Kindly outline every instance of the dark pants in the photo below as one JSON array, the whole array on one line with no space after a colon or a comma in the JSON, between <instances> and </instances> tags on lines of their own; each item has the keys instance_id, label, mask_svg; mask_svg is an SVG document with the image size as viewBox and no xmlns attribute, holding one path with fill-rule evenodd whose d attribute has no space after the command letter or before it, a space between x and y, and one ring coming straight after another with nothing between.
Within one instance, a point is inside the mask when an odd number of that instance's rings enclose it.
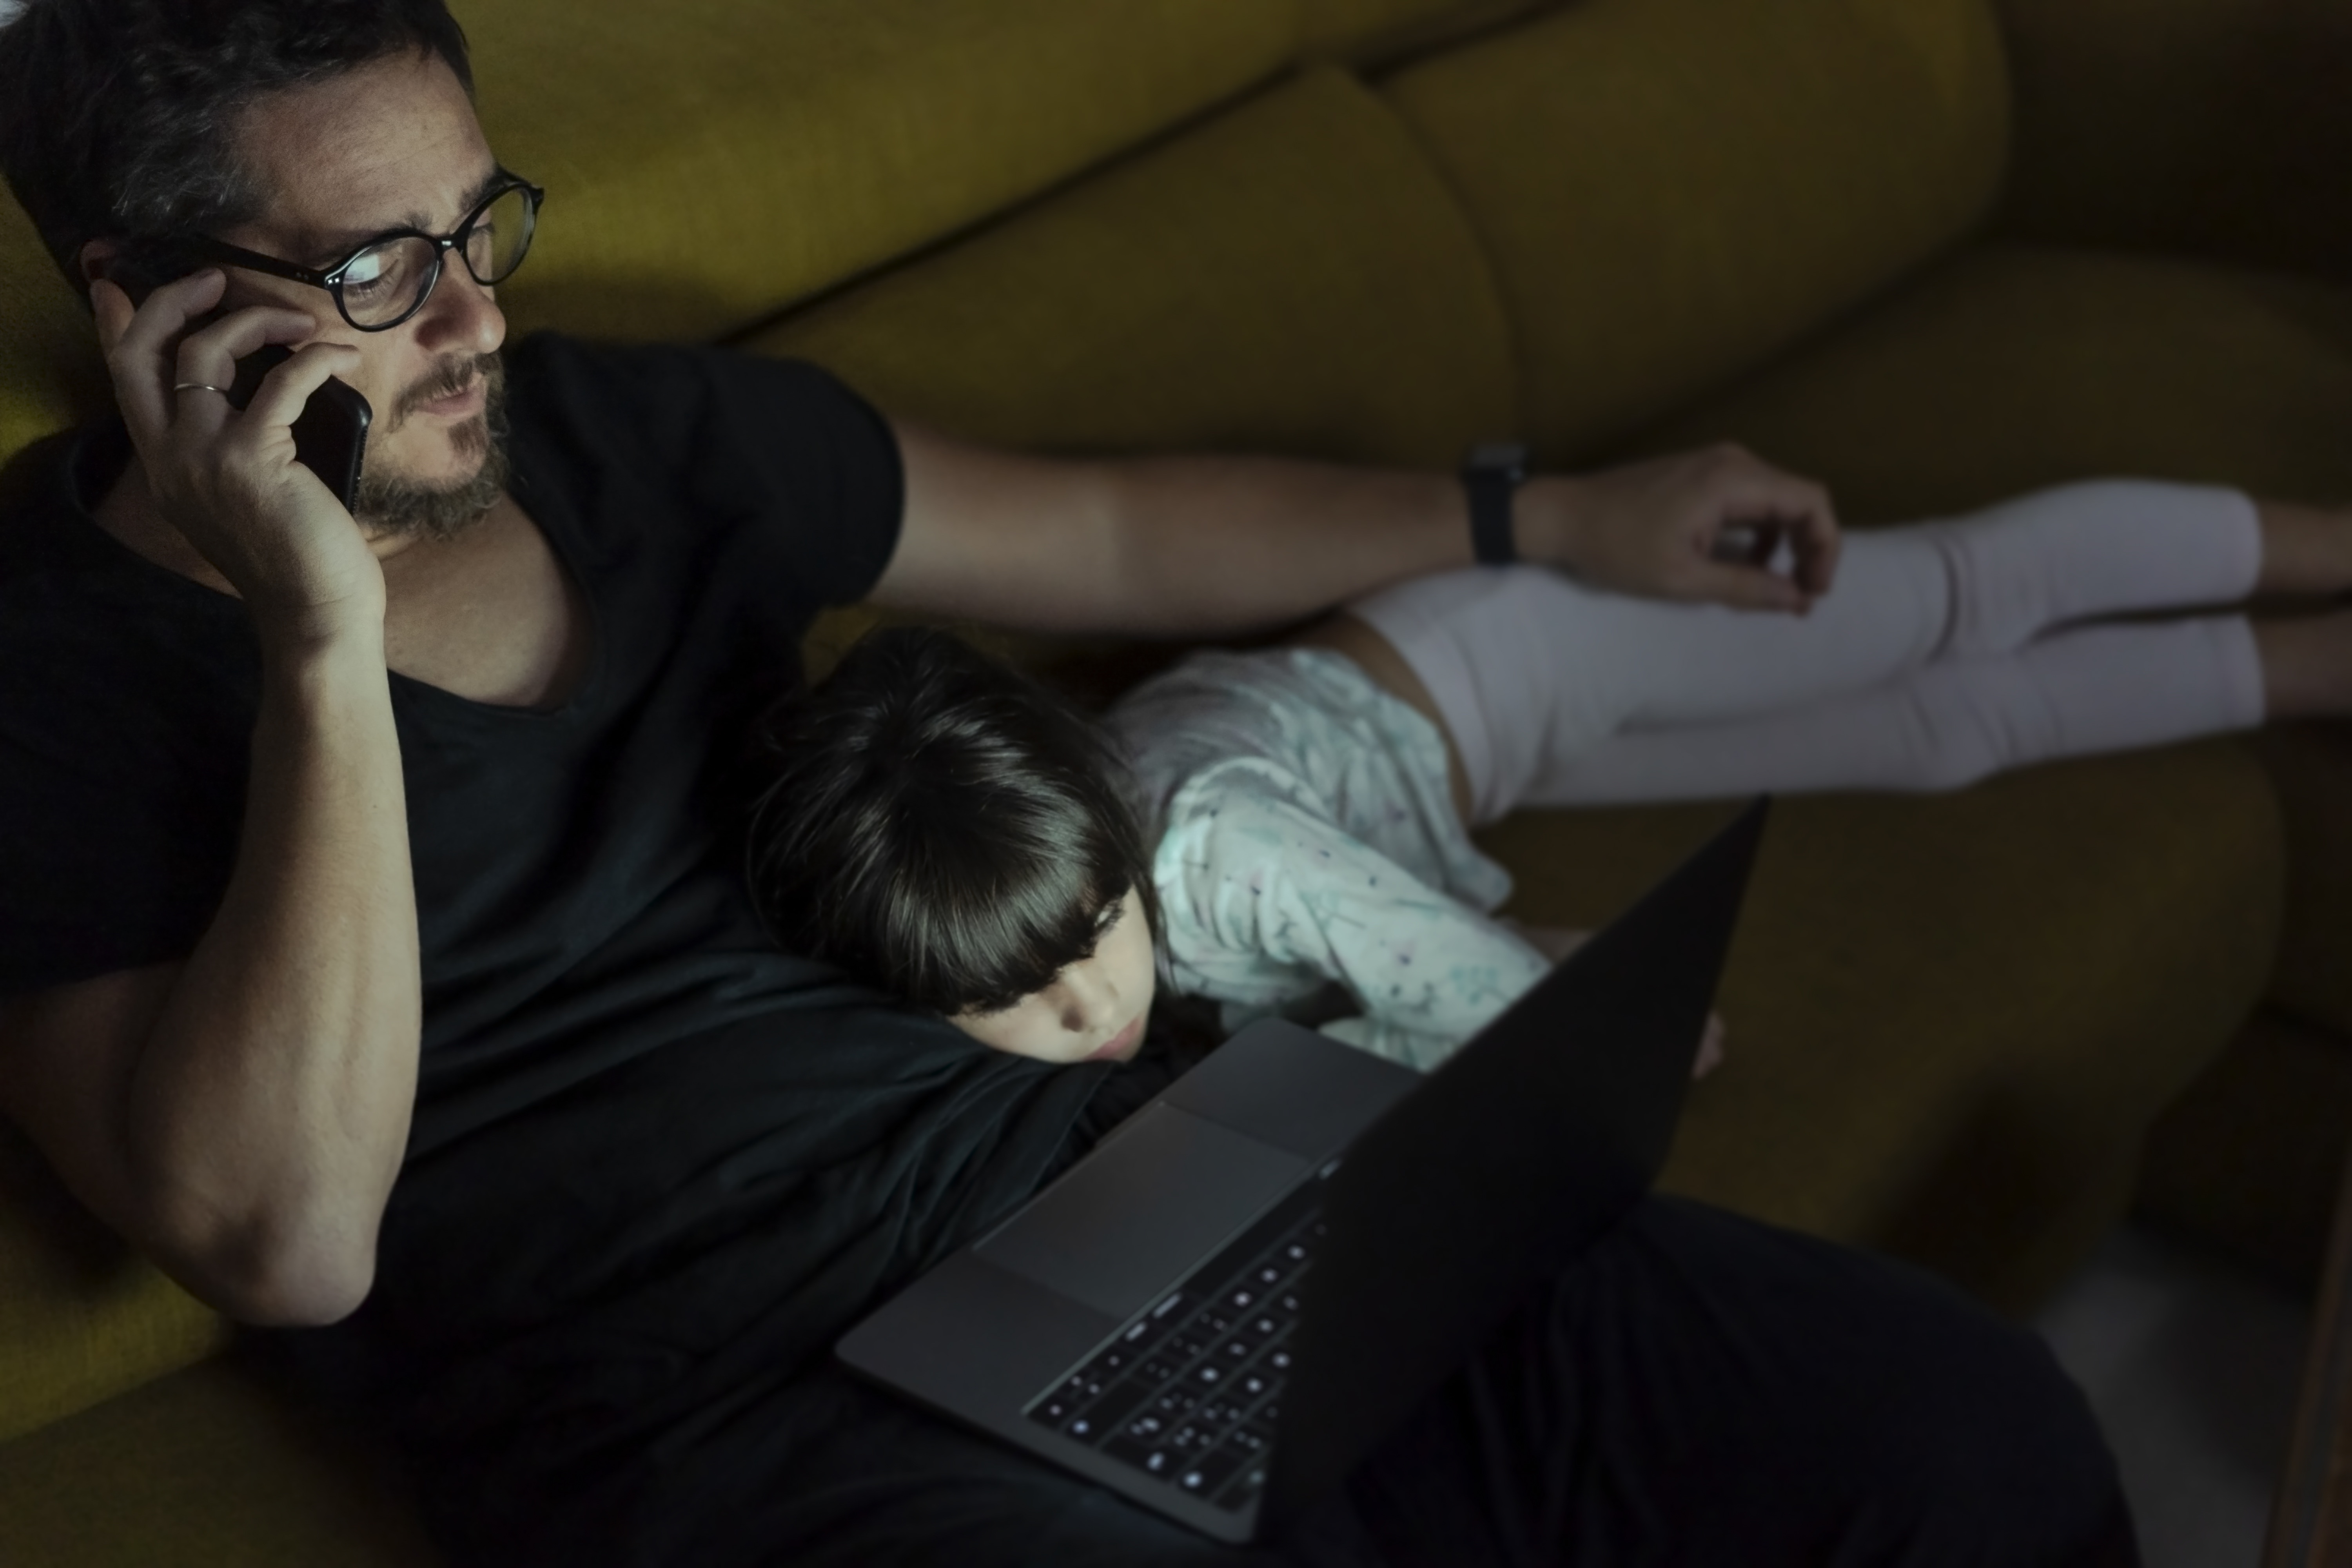
<instances>
[{"instance_id":1,"label":"dark pants","mask_svg":"<svg viewBox=\"0 0 2352 1568\"><path fill-rule=\"evenodd\" d=\"M2114 1466L2084 1399L2035 1337L1999 1321L1925 1273L1689 1204L1654 1200L1487 1341L1484 1352L1358 1475L1349 1501L1391 1564L1771 1565L2132 1563L2137 1560Z\"/></svg>"},{"instance_id":2,"label":"dark pants","mask_svg":"<svg viewBox=\"0 0 2352 1568\"><path fill-rule=\"evenodd\" d=\"M530 1549L511 1540L479 1561L648 1564L1119 1564L1249 1562L1328 1568L1502 1565L1941 1565L2129 1564L2137 1561L2113 1463L2082 1397L2039 1343L1919 1271L1681 1201L1649 1200L1490 1336L1478 1356L1363 1467L1344 1496L1254 1552L1222 1548L1017 1453L935 1421L832 1370L795 1381L791 1420L759 1397L631 1458L535 1515Z\"/></svg>"}]
</instances>

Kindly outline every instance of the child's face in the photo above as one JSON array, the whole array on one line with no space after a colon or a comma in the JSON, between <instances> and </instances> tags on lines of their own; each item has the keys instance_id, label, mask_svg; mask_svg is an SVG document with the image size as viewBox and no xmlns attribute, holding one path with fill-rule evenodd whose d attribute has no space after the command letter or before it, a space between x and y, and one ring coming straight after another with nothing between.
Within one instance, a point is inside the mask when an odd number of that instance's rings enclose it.
<instances>
[{"instance_id":1,"label":"child's face","mask_svg":"<svg viewBox=\"0 0 2352 1568\"><path fill-rule=\"evenodd\" d=\"M1090 955L1060 970L1045 987L998 1011L952 1015L949 1021L972 1037L995 1049L1055 1063L1131 1059L1139 1047L1156 984L1155 957L1150 930L1139 895L1130 889Z\"/></svg>"}]
</instances>

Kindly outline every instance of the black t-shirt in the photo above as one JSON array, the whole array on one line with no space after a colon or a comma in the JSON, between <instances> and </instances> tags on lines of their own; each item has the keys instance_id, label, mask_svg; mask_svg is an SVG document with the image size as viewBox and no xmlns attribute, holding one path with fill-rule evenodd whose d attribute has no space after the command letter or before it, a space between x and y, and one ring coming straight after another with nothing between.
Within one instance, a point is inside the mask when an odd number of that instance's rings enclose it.
<instances>
[{"instance_id":1,"label":"black t-shirt","mask_svg":"<svg viewBox=\"0 0 2352 1568\"><path fill-rule=\"evenodd\" d=\"M407 1162L384 1220L375 1293L351 1325L299 1338L304 1358L392 1374L438 1518L492 1561L660 1559L678 1533L677 1456L695 1454L692 1497L791 1494L787 1477L853 1410L903 1420L824 1371L823 1352L854 1317L1019 1199L1173 1071L1160 1047L1129 1069L1051 1068L994 1053L765 942L739 876L730 768L749 715L798 676L797 641L818 608L863 595L896 546L902 485L890 428L816 369L706 351L596 347L541 336L509 352L512 488L588 603L594 657L572 698L547 711L489 707L393 675L422 941L425 1023L419 1097ZM0 995L185 955L201 937L235 862L258 685L257 648L240 604L137 557L88 515L129 456L118 424L60 439L16 468L20 500L0 517ZM960 1440L922 1427L893 1447L918 1509L934 1470L966 1469ZM817 1506L769 1521L741 1550L818 1545L835 1515Z\"/></svg>"}]
</instances>

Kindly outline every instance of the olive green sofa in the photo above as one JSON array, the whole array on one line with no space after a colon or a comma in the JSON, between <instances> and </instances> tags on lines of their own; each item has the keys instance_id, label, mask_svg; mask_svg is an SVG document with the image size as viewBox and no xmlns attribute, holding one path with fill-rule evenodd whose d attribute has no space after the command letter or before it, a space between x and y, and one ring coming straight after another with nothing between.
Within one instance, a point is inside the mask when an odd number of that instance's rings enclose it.
<instances>
[{"instance_id":1,"label":"olive green sofa","mask_svg":"<svg viewBox=\"0 0 2352 1568\"><path fill-rule=\"evenodd\" d=\"M1964 508L2033 484L2109 471L2226 480L2311 499L2352 497L2352 208L2329 185L2352 146L2340 106L2352 17L2328 0L466 0L486 126L503 158L549 188L541 248L505 295L515 328L729 342L832 365L887 408L980 437L1066 451L1225 447L1439 467L1476 440L1519 433L1557 466L1730 437L1828 481L1862 524ZM2288 1272L2309 1266L2352 1106L2352 731L2319 727L2033 771L1946 798L1790 800L1776 820L1725 991L1731 1060L1696 1093L1667 1184L1750 1214L1925 1261L2008 1310L2027 1309L2137 1200L2143 1210ZM234 1354L224 1326L100 1232L0 1128L0 1563L409 1565L435 1562L379 1447L274 1389ZM1523 816L1492 832L1530 921L1601 921L1723 816L1696 808ZM0 458L103 402L86 320L10 205L0 211ZM1018 643L1015 650L1098 692L1136 667L1133 649ZM812 636L818 664L864 623L853 611Z\"/></svg>"}]
</instances>

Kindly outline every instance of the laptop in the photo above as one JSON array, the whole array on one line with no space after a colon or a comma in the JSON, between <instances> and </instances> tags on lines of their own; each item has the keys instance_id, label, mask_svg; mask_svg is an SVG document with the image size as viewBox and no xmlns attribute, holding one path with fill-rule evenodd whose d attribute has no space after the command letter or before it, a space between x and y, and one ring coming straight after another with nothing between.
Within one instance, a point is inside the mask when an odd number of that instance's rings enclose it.
<instances>
[{"instance_id":1,"label":"laptop","mask_svg":"<svg viewBox=\"0 0 2352 1568\"><path fill-rule=\"evenodd\" d=\"M1759 799L1644 898L1566 960L1439 1068L1425 1076L1278 1019L1248 1026L1110 1134L1056 1183L856 1326L836 1347L853 1371L1222 1542L1250 1542L1324 1498L1460 1363L1538 1279L1560 1269L1641 1200L1664 1164L1769 805Z\"/></svg>"}]
</instances>

